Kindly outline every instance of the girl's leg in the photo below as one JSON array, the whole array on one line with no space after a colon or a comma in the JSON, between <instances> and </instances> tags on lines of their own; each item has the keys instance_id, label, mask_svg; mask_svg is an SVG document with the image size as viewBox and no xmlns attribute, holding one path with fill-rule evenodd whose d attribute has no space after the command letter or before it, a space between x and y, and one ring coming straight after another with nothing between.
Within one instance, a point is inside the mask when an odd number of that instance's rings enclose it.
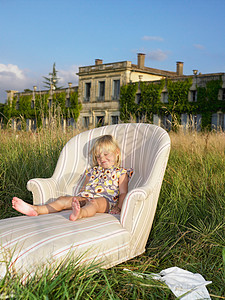
<instances>
[{"instance_id":1,"label":"girl's leg","mask_svg":"<svg viewBox=\"0 0 225 300\"><path fill-rule=\"evenodd\" d=\"M109 206L107 200L103 197L94 199L88 202L87 203L86 205L81 208L80 205L79 201L77 198L79 197L73 197L72 206L72 213L70 216L70 220L73 221L74 221L80 218L90 217L95 215L97 213L104 213L108 211Z\"/></svg>"},{"instance_id":2,"label":"girl's leg","mask_svg":"<svg viewBox=\"0 0 225 300\"><path fill-rule=\"evenodd\" d=\"M43 214L47 214L51 213L58 212L65 209L71 209L72 205L72 201L73 197L71 196L61 196L56 200L51 203L44 205L39 205L41 206L36 205L32 205L25 202L21 199L14 197L12 201L12 207L18 211L26 215L31 216L35 216Z\"/></svg>"}]
</instances>

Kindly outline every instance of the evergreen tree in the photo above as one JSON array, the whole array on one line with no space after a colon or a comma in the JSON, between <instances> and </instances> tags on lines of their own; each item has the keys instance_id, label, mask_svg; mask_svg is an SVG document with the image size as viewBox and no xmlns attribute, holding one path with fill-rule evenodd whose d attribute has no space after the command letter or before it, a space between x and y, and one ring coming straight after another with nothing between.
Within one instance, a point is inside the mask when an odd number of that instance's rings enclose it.
<instances>
[{"instance_id":1,"label":"evergreen tree","mask_svg":"<svg viewBox=\"0 0 225 300\"><path fill-rule=\"evenodd\" d=\"M62 88L62 86L58 86L58 81L59 83L60 78L57 77L57 74L58 70L57 72L55 65L56 65L54 62L53 67L53 69L51 73L49 73L50 77L46 77L44 76L42 77L46 80L42 82L46 85L44 87L48 88L46 89L51 89L51 85L52 83L52 88L53 90Z\"/></svg>"}]
</instances>

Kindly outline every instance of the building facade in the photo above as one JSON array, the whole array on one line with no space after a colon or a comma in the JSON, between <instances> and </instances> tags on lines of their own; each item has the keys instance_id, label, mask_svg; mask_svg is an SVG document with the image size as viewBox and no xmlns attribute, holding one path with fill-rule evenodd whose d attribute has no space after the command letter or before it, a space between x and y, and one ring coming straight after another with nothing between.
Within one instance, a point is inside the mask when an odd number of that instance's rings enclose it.
<instances>
[{"instance_id":1,"label":"building facade","mask_svg":"<svg viewBox=\"0 0 225 300\"><path fill-rule=\"evenodd\" d=\"M141 53L138 53L137 58L137 64L132 64L131 61L126 61L104 64L101 59L95 59L95 65L80 67L77 74L79 77L79 100L82 104L83 109L82 109L79 120L80 125L84 127L95 126L93 127L104 124L114 124L119 122L120 114L120 107L119 103L121 86L131 83L142 81L153 81L160 80L169 76L176 77L183 74L183 62L177 62L177 72L173 72L155 69L153 68L145 67L145 54Z\"/></svg>"},{"instance_id":2,"label":"building facade","mask_svg":"<svg viewBox=\"0 0 225 300\"><path fill-rule=\"evenodd\" d=\"M82 106L79 117L76 123L76 128L87 128L110 124L116 124L120 122L120 93L121 87L125 85L138 83L138 88L136 94L136 104L142 96L140 86L141 82L156 84L165 79L165 83L161 91L161 96L160 101L165 106L171 104L171 96L167 85L168 81L177 82L181 82L190 79L191 84L189 88L187 101L191 104L196 104L194 112L181 110L180 119L180 124L185 128L193 128L201 131L204 110L209 110L212 129L216 129L220 128L225 131L225 73L203 74L194 69L192 75L183 75L183 62L176 62L176 72L162 70L151 68L145 66L145 54L137 53L137 64L134 64L130 61L126 61L110 63L105 63L100 59L96 59L94 65L80 67L77 74L79 77L79 83L78 87L73 87L69 83L69 87L64 89L37 92L41 94L48 93L48 105L50 108L54 99L53 94L62 93L66 93L66 106L70 108L70 95L71 91L78 91L78 101ZM170 129L172 120L172 114L162 115L153 112L152 122L160 126ZM18 106L21 95L28 94L32 95L32 101L31 105L35 106L34 99L35 101L36 90L31 92L21 93L14 91L7 91L8 101L12 101L13 98L17 97ZM213 95L214 99L211 99L209 87L214 82L219 82L219 88L217 88L218 93ZM74 124L71 120L65 120L62 122ZM215 105L208 105L214 101L218 104ZM205 92L205 98L202 96Z\"/></svg>"}]
</instances>

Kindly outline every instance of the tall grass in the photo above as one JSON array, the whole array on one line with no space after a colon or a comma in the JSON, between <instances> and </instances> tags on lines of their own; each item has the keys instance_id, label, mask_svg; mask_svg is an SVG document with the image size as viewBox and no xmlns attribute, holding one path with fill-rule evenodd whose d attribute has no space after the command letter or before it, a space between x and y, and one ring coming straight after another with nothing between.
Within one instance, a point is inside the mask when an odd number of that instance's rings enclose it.
<instances>
[{"instance_id":1,"label":"tall grass","mask_svg":"<svg viewBox=\"0 0 225 300\"><path fill-rule=\"evenodd\" d=\"M180 134L171 134L172 145L172 149L161 193L153 226L148 243L147 253L154 257L154 262L158 262L157 266L161 268L177 265L190 271L200 273L213 282L209 289L214 290L214 293L222 296L225 292L224 287L223 266L222 251L225 244L225 133L189 134L178 133Z\"/></svg>"},{"instance_id":2,"label":"tall grass","mask_svg":"<svg viewBox=\"0 0 225 300\"><path fill-rule=\"evenodd\" d=\"M0 133L0 218L8 217L12 212L10 203L13 196L18 195L24 198L27 202L32 202L32 194L26 190L26 184L29 179L38 177L45 178L50 177L53 172L60 153L65 143L77 132L68 132L66 133L60 130L43 130L36 133L19 131L15 133L7 130L5 131L1 130Z\"/></svg>"},{"instance_id":3,"label":"tall grass","mask_svg":"<svg viewBox=\"0 0 225 300\"><path fill-rule=\"evenodd\" d=\"M225 299L224 283L225 273L222 253L225 246L225 138L224 132L214 133L179 132L170 134L172 143L172 148L163 184L152 229L147 244L146 251L143 255L108 270L99 270L98 273L93 272L95 266L81 267L74 260L65 266L61 266L56 276L54 269L46 270L43 277L37 272L33 278L22 284L19 278L12 278L9 273L5 280L0 281L0 294L17 299L154 299L175 299L170 290L164 285L158 282L137 278L122 270L126 268L143 273L157 273L166 268L177 266L195 273L201 273L206 280L211 280L212 284L207 287L212 299ZM18 215L11 207L11 199L15 194L27 201L32 202L31 194L26 190L26 183L30 178L51 176L60 152L64 144L75 134L74 132L64 133L60 131L52 131L44 130L36 134L20 132L15 134L9 131L0 131L0 218Z\"/></svg>"}]
</instances>

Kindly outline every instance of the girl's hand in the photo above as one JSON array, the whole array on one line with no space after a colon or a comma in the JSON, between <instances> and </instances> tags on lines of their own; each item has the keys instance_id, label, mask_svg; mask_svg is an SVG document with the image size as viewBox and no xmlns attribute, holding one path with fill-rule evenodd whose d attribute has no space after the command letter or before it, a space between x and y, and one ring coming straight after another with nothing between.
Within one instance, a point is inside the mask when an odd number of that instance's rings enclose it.
<instances>
[{"instance_id":1,"label":"girl's hand","mask_svg":"<svg viewBox=\"0 0 225 300\"><path fill-rule=\"evenodd\" d=\"M115 206L115 208L114 206L110 212L110 214L120 214L121 213L121 209L117 206Z\"/></svg>"}]
</instances>

